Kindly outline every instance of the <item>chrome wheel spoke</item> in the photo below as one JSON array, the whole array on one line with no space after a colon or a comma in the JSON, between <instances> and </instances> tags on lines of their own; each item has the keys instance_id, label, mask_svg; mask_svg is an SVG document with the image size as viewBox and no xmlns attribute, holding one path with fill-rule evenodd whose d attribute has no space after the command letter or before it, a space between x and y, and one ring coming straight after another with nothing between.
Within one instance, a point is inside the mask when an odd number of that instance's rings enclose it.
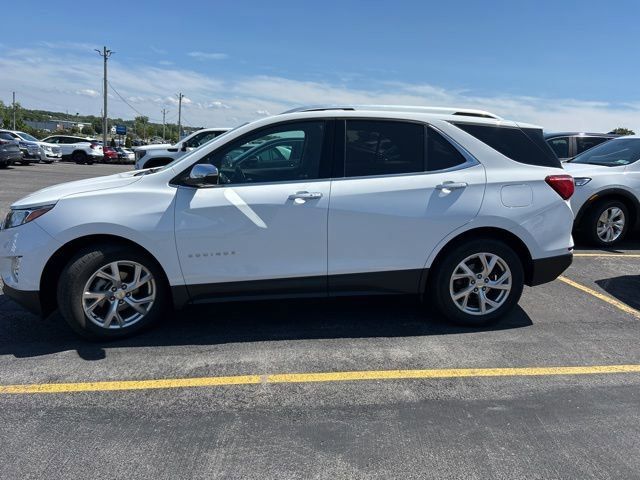
<instances>
[{"instance_id":1,"label":"chrome wheel spoke","mask_svg":"<svg viewBox=\"0 0 640 480\"><path fill-rule=\"evenodd\" d=\"M154 277L148 269L143 265L133 261L123 260L107 264L96 271L87 282L82 297L82 303L85 314L90 321L101 328L108 329L126 328L138 322L148 314L156 299L156 286ZM136 294L141 298L135 298Z\"/></svg>"},{"instance_id":2,"label":"chrome wheel spoke","mask_svg":"<svg viewBox=\"0 0 640 480\"><path fill-rule=\"evenodd\" d=\"M475 315L484 315L492 312L502 306L509 296L512 286L512 275L508 265L501 257L495 254L482 252L469 256L458 264L450 278L450 294L451 298L459 309L468 314Z\"/></svg>"}]
</instances>

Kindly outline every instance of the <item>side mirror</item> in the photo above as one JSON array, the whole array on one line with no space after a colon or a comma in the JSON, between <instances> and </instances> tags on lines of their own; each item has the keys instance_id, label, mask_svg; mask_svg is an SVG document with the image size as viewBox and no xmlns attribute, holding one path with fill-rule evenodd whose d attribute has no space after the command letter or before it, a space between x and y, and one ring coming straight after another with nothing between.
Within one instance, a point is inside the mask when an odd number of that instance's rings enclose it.
<instances>
[{"instance_id":1,"label":"side mirror","mask_svg":"<svg viewBox=\"0 0 640 480\"><path fill-rule=\"evenodd\" d=\"M188 151L187 150L187 143L185 142L183 142L181 147L181 151L184 152Z\"/></svg>"},{"instance_id":2,"label":"side mirror","mask_svg":"<svg viewBox=\"0 0 640 480\"><path fill-rule=\"evenodd\" d=\"M197 164L193 166L189 175L185 180L186 185L194 186L217 185L218 183L219 171L214 165L208 164Z\"/></svg>"}]
</instances>

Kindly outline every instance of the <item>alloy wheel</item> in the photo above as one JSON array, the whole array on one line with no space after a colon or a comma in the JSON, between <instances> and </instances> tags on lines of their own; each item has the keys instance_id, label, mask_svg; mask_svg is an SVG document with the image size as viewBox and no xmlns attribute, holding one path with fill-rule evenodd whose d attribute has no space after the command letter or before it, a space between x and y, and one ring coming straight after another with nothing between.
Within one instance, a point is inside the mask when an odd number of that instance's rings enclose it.
<instances>
[{"instance_id":1,"label":"alloy wheel","mask_svg":"<svg viewBox=\"0 0 640 480\"><path fill-rule=\"evenodd\" d=\"M512 275L508 265L502 258L495 254L482 252L470 255L458 264L450 279L450 295L456 306L465 313L472 315L485 315L494 311L502 306L509 296L512 286Z\"/></svg>"},{"instance_id":2,"label":"alloy wheel","mask_svg":"<svg viewBox=\"0 0 640 480\"><path fill-rule=\"evenodd\" d=\"M625 225L625 215L621 208L615 207L611 207L604 210L598 219L596 227L596 232L600 240L605 243L610 243L616 241L623 233Z\"/></svg>"},{"instance_id":3,"label":"alloy wheel","mask_svg":"<svg viewBox=\"0 0 640 480\"><path fill-rule=\"evenodd\" d=\"M119 329L126 328L140 321L149 311L152 307L156 298L156 285L154 277L145 266L133 261L116 261L105 265L92 274L85 286L82 296L82 303L84 312L89 320L101 328L110 329Z\"/></svg>"}]
</instances>

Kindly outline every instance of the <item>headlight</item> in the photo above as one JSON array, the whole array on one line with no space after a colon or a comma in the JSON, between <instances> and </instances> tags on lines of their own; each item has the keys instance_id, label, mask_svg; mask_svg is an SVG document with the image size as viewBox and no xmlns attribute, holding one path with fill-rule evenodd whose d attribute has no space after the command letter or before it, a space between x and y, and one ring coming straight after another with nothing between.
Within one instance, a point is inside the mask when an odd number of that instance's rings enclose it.
<instances>
[{"instance_id":1,"label":"headlight","mask_svg":"<svg viewBox=\"0 0 640 480\"><path fill-rule=\"evenodd\" d=\"M42 206L24 209L13 209L7 214L3 228L6 229L16 227L32 221L36 219L52 209L56 205L45 205L47 206Z\"/></svg>"},{"instance_id":2,"label":"headlight","mask_svg":"<svg viewBox=\"0 0 640 480\"><path fill-rule=\"evenodd\" d=\"M579 187L585 185L591 181L591 178L585 177L576 177L575 179L574 177L574 182L575 186Z\"/></svg>"}]
</instances>

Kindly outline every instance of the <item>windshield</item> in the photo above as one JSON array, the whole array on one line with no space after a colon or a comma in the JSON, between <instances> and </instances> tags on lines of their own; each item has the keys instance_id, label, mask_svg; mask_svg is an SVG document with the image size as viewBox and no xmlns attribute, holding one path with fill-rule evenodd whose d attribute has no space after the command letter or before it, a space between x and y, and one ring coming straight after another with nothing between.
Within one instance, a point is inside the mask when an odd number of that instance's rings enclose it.
<instances>
[{"instance_id":1,"label":"windshield","mask_svg":"<svg viewBox=\"0 0 640 480\"><path fill-rule=\"evenodd\" d=\"M619 139L606 142L594 147L575 157L571 162L572 163L598 165L610 167L623 166L631 164L640 159L640 138L628 138L626 139Z\"/></svg>"},{"instance_id":2,"label":"windshield","mask_svg":"<svg viewBox=\"0 0 640 480\"><path fill-rule=\"evenodd\" d=\"M39 140L32 136L26 133L22 132L17 132L18 135L23 139L29 141L38 142Z\"/></svg>"}]
</instances>

